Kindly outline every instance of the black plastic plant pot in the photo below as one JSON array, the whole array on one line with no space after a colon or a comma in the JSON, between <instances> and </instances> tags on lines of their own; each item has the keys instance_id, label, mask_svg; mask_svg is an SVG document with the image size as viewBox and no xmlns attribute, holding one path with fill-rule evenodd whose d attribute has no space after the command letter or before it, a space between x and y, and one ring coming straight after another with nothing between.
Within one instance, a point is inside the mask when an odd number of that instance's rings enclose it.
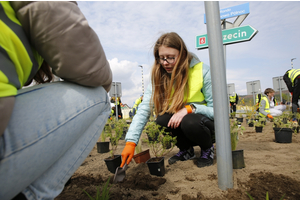
<instances>
[{"instance_id":1,"label":"black plastic plant pot","mask_svg":"<svg viewBox=\"0 0 300 200\"><path fill-rule=\"evenodd\" d=\"M100 153L105 153L109 152L109 142L97 142L97 152Z\"/></svg>"},{"instance_id":2,"label":"black plastic plant pot","mask_svg":"<svg viewBox=\"0 0 300 200\"><path fill-rule=\"evenodd\" d=\"M109 171L114 174L118 166L119 167L121 164L121 155L114 155L114 158L110 157L109 157L105 159L104 160L106 164Z\"/></svg>"},{"instance_id":3,"label":"black plastic plant pot","mask_svg":"<svg viewBox=\"0 0 300 200\"><path fill-rule=\"evenodd\" d=\"M248 125L249 127L253 127L254 125L253 121L252 123L251 121Z\"/></svg>"},{"instance_id":4,"label":"black plastic plant pot","mask_svg":"<svg viewBox=\"0 0 300 200\"><path fill-rule=\"evenodd\" d=\"M233 169L240 169L245 168L244 158L244 154L243 150L235 150L233 151L232 152L232 159Z\"/></svg>"},{"instance_id":5,"label":"black plastic plant pot","mask_svg":"<svg viewBox=\"0 0 300 200\"><path fill-rule=\"evenodd\" d=\"M260 127L256 126L255 129L257 133L261 133L263 129L263 127Z\"/></svg>"},{"instance_id":6,"label":"black plastic plant pot","mask_svg":"<svg viewBox=\"0 0 300 200\"><path fill-rule=\"evenodd\" d=\"M243 118L237 118L237 121L243 123Z\"/></svg>"},{"instance_id":7,"label":"black plastic plant pot","mask_svg":"<svg viewBox=\"0 0 300 200\"><path fill-rule=\"evenodd\" d=\"M151 175L161 176L161 177L165 175L165 168L164 161L164 157L153 157L155 158L151 158L146 162L149 169Z\"/></svg>"},{"instance_id":8,"label":"black plastic plant pot","mask_svg":"<svg viewBox=\"0 0 300 200\"><path fill-rule=\"evenodd\" d=\"M273 128L275 135L275 142L278 143L290 143L292 142L292 138L293 130L289 128Z\"/></svg>"}]
</instances>

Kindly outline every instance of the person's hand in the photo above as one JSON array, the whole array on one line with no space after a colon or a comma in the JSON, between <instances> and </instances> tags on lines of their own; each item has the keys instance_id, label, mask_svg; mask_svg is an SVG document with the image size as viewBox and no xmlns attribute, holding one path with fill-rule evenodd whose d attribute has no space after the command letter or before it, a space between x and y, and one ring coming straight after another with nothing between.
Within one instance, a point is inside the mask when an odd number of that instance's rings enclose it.
<instances>
[{"instance_id":1,"label":"person's hand","mask_svg":"<svg viewBox=\"0 0 300 200\"><path fill-rule=\"evenodd\" d=\"M293 96L293 92L290 92L292 96Z\"/></svg>"},{"instance_id":2,"label":"person's hand","mask_svg":"<svg viewBox=\"0 0 300 200\"><path fill-rule=\"evenodd\" d=\"M127 166L131 161L133 157L134 153L134 152L136 145L134 142L126 142L126 144L121 154L122 158L122 162L120 166L121 168L124 166L126 159L127 161Z\"/></svg>"},{"instance_id":3,"label":"person's hand","mask_svg":"<svg viewBox=\"0 0 300 200\"><path fill-rule=\"evenodd\" d=\"M236 105L236 103L233 104Z\"/></svg>"},{"instance_id":4,"label":"person's hand","mask_svg":"<svg viewBox=\"0 0 300 200\"><path fill-rule=\"evenodd\" d=\"M181 122L183 117L187 114L188 114L188 112L186 108L185 107L183 108L173 115L169 121L167 126L175 129L176 128L180 125Z\"/></svg>"},{"instance_id":5,"label":"person's hand","mask_svg":"<svg viewBox=\"0 0 300 200\"><path fill-rule=\"evenodd\" d=\"M266 116L270 119L273 119L273 116L269 114Z\"/></svg>"}]
</instances>

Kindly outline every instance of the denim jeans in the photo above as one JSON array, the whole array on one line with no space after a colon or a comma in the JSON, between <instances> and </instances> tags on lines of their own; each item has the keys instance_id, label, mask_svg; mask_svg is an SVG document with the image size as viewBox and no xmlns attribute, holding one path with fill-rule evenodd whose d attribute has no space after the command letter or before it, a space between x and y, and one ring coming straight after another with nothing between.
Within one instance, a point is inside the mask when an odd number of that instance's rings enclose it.
<instances>
[{"instance_id":1,"label":"denim jeans","mask_svg":"<svg viewBox=\"0 0 300 200\"><path fill-rule=\"evenodd\" d=\"M12 115L8 125L2 137L0 137L0 200L9 200L21 192L29 199L40 199L47 200L53 199L60 194L63 189L65 184L82 163L89 154L95 145L103 129L111 110L109 99L106 91L101 86L94 88L81 86L73 83L65 82L55 82L34 86L19 90Z\"/></svg>"}]
</instances>

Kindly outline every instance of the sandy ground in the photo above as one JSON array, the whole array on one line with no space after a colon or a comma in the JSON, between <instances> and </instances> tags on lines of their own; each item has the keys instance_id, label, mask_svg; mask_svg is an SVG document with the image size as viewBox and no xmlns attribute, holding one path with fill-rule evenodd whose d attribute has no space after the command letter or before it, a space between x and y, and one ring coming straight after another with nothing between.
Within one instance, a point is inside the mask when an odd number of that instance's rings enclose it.
<instances>
[{"instance_id":1,"label":"sandy ground","mask_svg":"<svg viewBox=\"0 0 300 200\"><path fill-rule=\"evenodd\" d=\"M292 143L285 144L274 142L274 132L272 127L273 123L268 121L262 133L256 133L253 127L248 127L244 119L243 125L246 129L243 134L239 138L237 149L244 149L245 168L241 169L233 169L233 188L226 190L220 190L218 183L217 158L213 166L202 168L196 167L196 159L177 163L169 165L167 161L170 157L177 153L179 149L175 148L165 158L166 173L164 177L159 177L150 175L149 170L146 164L136 164L133 160L129 165L129 167L126 172L126 177L122 183L112 184L110 189L111 199L168 199L172 200L191 199L249 199L246 193L247 190L255 199L266 199L266 192L268 192L270 199L278 200L285 194L285 199L300 200L300 134L293 134ZM98 186L100 186L100 190L108 178L112 179L114 174L108 171L104 159L109 157L109 153L99 154L96 145L90 154L71 178L69 183L61 194L55 200L60 200L89 199L82 189L86 190L90 194L94 197ZM117 154L121 153L125 145L125 141L121 140L118 147ZM196 156L199 157L200 153L200 147L195 147ZM143 151L149 147L142 145ZM156 184L154 188L149 184L151 183Z\"/></svg>"}]
</instances>

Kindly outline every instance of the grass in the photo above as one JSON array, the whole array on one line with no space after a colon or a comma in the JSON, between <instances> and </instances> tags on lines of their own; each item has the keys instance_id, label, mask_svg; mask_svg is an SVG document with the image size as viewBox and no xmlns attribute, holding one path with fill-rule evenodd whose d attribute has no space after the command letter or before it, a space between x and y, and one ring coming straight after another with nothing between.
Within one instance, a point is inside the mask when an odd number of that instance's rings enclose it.
<instances>
[{"instance_id":1,"label":"grass","mask_svg":"<svg viewBox=\"0 0 300 200\"><path fill-rule=\"evenodd\" d=\"M110 196L109 190L111 186L109 186L110 177L105 184L102 189L102 193L100 193L100 185L97 189L97 193L95 198L94 198L84 190L83 190L91 200L109 200L109 196Z\"/></svg>"}]
</instances>

